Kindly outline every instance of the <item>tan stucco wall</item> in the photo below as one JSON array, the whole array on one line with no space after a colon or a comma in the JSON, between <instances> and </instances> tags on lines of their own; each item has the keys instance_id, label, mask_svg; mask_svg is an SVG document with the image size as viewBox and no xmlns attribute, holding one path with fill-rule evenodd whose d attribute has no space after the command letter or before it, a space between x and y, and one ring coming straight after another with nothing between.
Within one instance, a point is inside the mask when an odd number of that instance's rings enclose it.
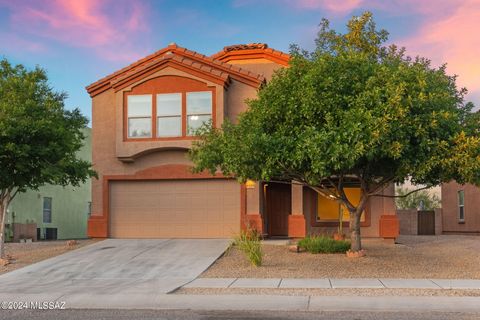
<instances>
[{"instance_id":1,"label":"tan stucco wall","mask_svg":"<svg viewBox=\"0 0 480 320\"><path fill-rule=\"evenodd\" d=\"M237 65L243 69L245 69L255 73L263 75L268 82L271 78L275 70L282 68L284 66L271 62L267 63L244 63ZM233 62L228 62L234 64L236 64ZM247 61L249 60L244 60Z\"/></svg>"},{"instance_id":2,"label":"tan stucco wall","mask_svg":"<svg viewBox=\"0 0 480 320\"><path fill-rule=\"evenodd\" d=\"M190 160L186 159L186 150L173 150L165 149L143 155L137 158L134 162L126 163L119 160L115 142L119 139L117 135L122 133L116 127L122 127L122 122L117 124L114 116L116 112L115 95L112 89L94 97L92 101L92 160L94 168L99 173L99 179L93 179L92 184L92 215L102 215L103 208L102 191L102 181L104 175L131 175L138 171L154 166L158 166L164 164L188 164ZM150 143L139 142L137 147L135 143L130 143L132 150L147 150L145 143L153 148L165 147L164 142L148 142Z\"/></svg>"},{"instance_id":3,"label":"tan stucco wall","mask_svg":"<svg viewBox=\"0 0 480 320\"><path fill-rule=\"evenodd\" d=\"M111 89L92 98L92 161L95 169L99 174L99 179L92 182L92 215L102 215L103 206L102 197L102 179L104 175L131 175L138 171L164 164L192 164L186 157L187 151L191 146L191 140L147 141L126 142L123 138L123 95L134 87L151 79L164 76L180 76L202 82L209 87L214 87L216 91L216 127L221 126L225 117L229 117L234 122L239 113L244 111L248 108L244 101L248 98L254 98L257 92L255 88L236 80L232 79L230 85L225 89L221 86L170 67L168 67L140 80L117 92ZM249 211L259 212L258 188L250 201ZM134 162L125 162L120 159L127 159Z\"/></svg>"},{"instance_id":4,"label":"tan stucco wall","mask_svg":"<svg viewBox=\"0 0 480 320\"><path fill-rule=\"evenodd\" d=\"M450 232L453 233L461 232L480 233L480 189L472 184L461 185L455 182L442 184L442 212L443 232L446 233ZM464 190L464 205L465 223L459 223L458 216L459 209L458 208L458 196L457 194L459 190Z\"/></svg>"},{"instance_id":5,"label":"tan stucco wall","mask_svg":"<svg viewBox=\"0 0 480 320\"><path fill-rule=\"evenodd\" d=\"M226 113L225 117L230 119L231 121L235 123L239 114L242 112L246 111L248 107L245 103L246 99L251 99L256 97L257 91L256 89L252 87L233 79L225 95L226 96L225 113Z\"/></svg>"}]
</instances>

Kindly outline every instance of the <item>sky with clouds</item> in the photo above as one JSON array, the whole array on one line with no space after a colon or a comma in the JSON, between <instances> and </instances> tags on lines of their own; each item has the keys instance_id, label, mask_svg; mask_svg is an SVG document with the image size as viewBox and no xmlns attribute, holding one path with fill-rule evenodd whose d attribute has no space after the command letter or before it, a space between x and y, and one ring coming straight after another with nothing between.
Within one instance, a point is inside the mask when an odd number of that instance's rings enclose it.
<instances>
[{"instance_id":1,"label":"sky with clouds","mask_svg":"<svg viewBox=\"0 0 480 320\"><path fill-rule=\"evenodd\" d=\"M289 45L295 42L305 49L313 49L318 25L322 17L328 18L335 30L344 31L346 22L351 16L360 14L366 10L372 11L378 26L391 32L389 42L405 46L408 54L429 57L436 66L446 62L449 73L458 75L458 84L469 89L468 99L480 106L480 0L195 0L0 0L0 56L29 67L39 65L47 69L52 86L57 89L68 93L67 108L79 107L89 118L91 114L90 98L83 87L167 45L172 42L207 55L213 54L227 45L242 43L263 42L278 50L288 51Z\"/></svg>"}]
</instances>

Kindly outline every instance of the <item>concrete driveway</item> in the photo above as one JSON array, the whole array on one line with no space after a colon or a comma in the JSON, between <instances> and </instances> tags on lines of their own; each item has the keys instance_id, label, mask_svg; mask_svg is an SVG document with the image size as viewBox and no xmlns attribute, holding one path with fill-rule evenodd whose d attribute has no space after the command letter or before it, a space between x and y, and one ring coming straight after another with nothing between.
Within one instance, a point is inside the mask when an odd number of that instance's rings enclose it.
<instances>
[{"instance_id":1,"label":"concrete driveway","mask_svg":"<svg viewBox=\"0 0 480 320\"><path fill-rule=\"evenodd\" d=\"M229 241L225 239L161 239L149 240L117 239L108 239L11 272L0 276L0 286L3 295L21 296L25 294L44 296L51 293L56 295L76 293L81 294L121 294L125 293L160 294L169 292L193 280L216 260L227 248Z\"/></svg>"}]
</instances>

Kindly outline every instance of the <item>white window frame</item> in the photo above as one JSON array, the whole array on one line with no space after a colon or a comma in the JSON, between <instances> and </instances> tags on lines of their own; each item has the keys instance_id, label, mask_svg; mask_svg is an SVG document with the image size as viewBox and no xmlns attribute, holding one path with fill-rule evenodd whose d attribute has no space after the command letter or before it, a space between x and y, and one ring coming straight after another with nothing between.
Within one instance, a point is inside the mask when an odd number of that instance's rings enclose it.
<instances>
[{"instance_id":1,"label":"white window frame","mask_svg":"<svg viewBox=\"0 0 480 320\"><path fill-rule=\"evenodd\" d=\"M465 221L465 195L464 190L460 190L457 192L458 210L458 219L459 223L464 223ZM461 199L460 194L462 194L462 204L460 200Z\"/></svg>"},{"instance_id":2,"label":"white window frame","mask_svg":"<svg viewBox=\"0 0 480 320\"><path fill-rule=\"evenodd\" d=\"M53 199L52 197L43 197L42 206L42 222L45 223L52 223ZM45 203L46 199L49 199L50 203L50 208L46 209L45 207ZM48 215L49 219L45 219L45 215L48 211ZM46 221L47 220L49 221Z\"/></svg>"},{"instance_id":3,"label":"white window frame","mask_svg":"<svg viewBox=\"0 0 480 320\"><path fill-rule=\"evenodd\" d=\"M128 95L127 100L127 110L126 114L127 118L127 137L130 139L145 139L152 138L153 126L152 128L153 110L153 98L151 94L142 94L140 95ZM141 97L139 96L149 97L150 99L150 115L142 115L130 116L129 113L131 102L130 104L130 99L134 97ZM147 136L148 135L142 136L131 136L130 133L130 119L149 119L150 130L150 134Z\"/></svg>"},{"instance_id":4,"label":"white window frame","mask_svg":"<svg viewBox=\"0 0 480 320\"><path fill-rule=\"evenodd\" d=\"M159 138L180 137L183 135L183 123L182 108L183 98L181 93L162 93L160 94L156 94L156 124L155 122L156 128L156 137ZM159 96L165 96L167 95L178 95L180 99L180 111L178 114L168 113L160 113L159 110ZM179 134L177 135L160 135L158 130L159 126L159 119L169 119L173 118L180 119L180 127Z\"/></svg>"},{"instance_id":5,"label":"white window frame","mask_svg":"<svg viewBox=\"0 0 480 320\"><path fill-rule=\"evenodd\" d=\"M186 92L186 112L185 116L186 134L188 136L195 136L195 133L191 133L190 130L188 123L189 123L189 117L192 116L210 116L210 121L212 121L213 117L213 93L210 91L197 91L193 92ZM189 112L188 99L189 94L197 94L199 93L206 93L210 94L210 113Z\"/></svg>"}]
</instances>

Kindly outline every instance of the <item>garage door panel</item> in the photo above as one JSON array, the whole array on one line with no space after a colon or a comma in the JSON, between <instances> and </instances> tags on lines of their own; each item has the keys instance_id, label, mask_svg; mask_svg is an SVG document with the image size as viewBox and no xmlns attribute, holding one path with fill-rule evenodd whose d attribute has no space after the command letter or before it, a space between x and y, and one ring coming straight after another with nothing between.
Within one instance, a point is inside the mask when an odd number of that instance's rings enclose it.
<instances>
[{"instance_id":1,"label":"garage door panel","mask_svg":"<svg viewBox=\"0 0 480 320\"><path fill-rule=\"evenodd\" d=\"M134 193L130 194L124 193L119 193L115 198L111 205L114 208L132 208L136 209L141 208L146 208L150 207L151 199L156 195L153 193L149 194L143 193Z\"/></svg>"},{"instance_id":2,"label":"garage door panel","mask_svg":"<svg viewBox=\"0 0 480 320\"><path fill-rule=\"evenodd\" d=\"M237 235L239 231L235 223L231 222L233 223L227 224L229 223L224 223L223 228L223 233L226 235L230 235L230 237L233 235Z\"/></svg>"},{"instance_id":3,"label":"garage door panel","mask_svg":"<svg viewBox=\"0 0 480 320\"><path fill-rule=\"evenodd\" d=\"M110 236L120 238L221 238L230 237L239 231L240 225L240 186L235 180L217 179L207 179L203 180L115 181L110 183Z\"/></svg>"}]
</instances>

